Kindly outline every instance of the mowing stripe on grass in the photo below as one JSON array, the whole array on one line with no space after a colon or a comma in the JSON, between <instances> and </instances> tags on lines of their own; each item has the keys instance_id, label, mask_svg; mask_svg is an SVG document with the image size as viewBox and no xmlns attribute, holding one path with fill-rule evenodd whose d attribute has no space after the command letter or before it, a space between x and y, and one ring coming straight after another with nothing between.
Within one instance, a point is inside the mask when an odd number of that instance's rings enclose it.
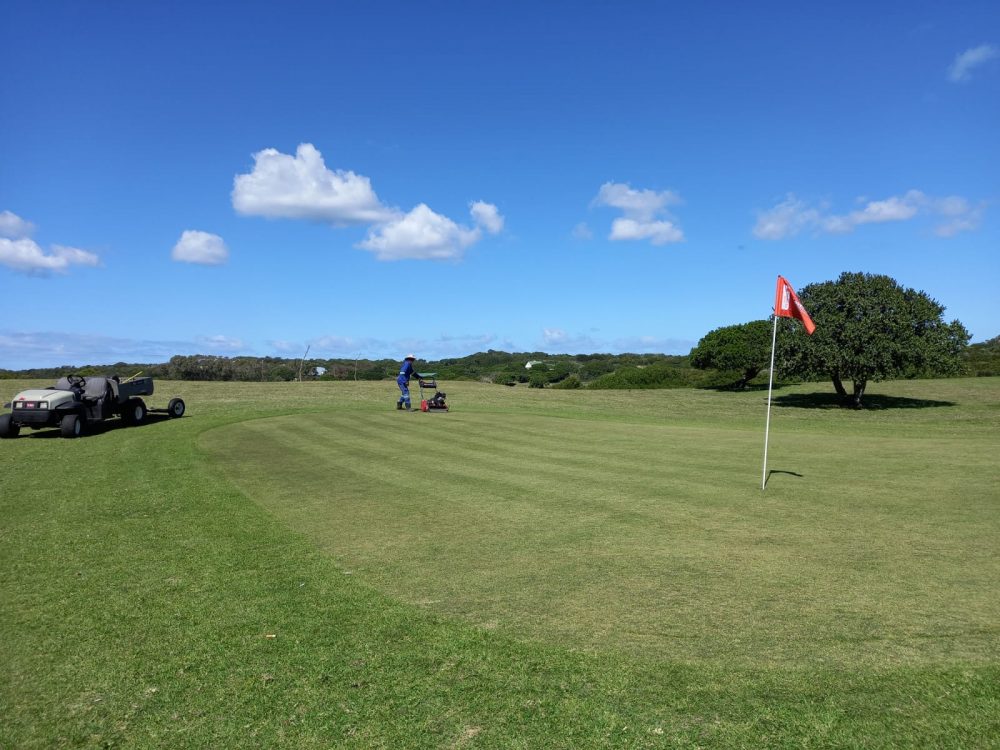
<instances>
[{"instance_id":1,"label":"mowing stripe on grass","mask_svg":"<svg viewBox=\"0 0 1000 750\"><path fill-rule=\"evenodd\" d=\"M998 587L996 455L1000 447L1000 378L873 385L907 398L911 408L859 413L813 408L812 385L781 389L807 406L781 408L777 467L800 475L774 475L768 493L740 490L741 429L757 454L760 395L705 392L577 393L448 383L452 415L412 416L406 434L458 455L462 474L445 483L410 441L399 466L393 383L162 383L187 398L186 418L69 441L32 434L0 443L0 616L5 624L0 734L1 747L538 748L673 747L996 747L1000 731L1000 651L992 600ZM659 428L639 435L695 439L668 464L626 439L590 439L631 425ZM731 433L734 456L711 466L701 495L681 469L706 463L697 434ZM321 451L268 439L307 425ZM646 491L646 478L676 481L676 493ZM466 432L450 440L451 417L467 417ZM364 450L351 454L350 431L367 435ZM594 475L593 491L572 481L575 474ZM259 417L294 414L277 429ZM491 436L504 462L489 462ZM757 455L747 460L756 486ZM7 383L10 391L45 383ZM931 399L955 406L919 408Z\"/></svg>"},{"instance_id":2,"label":"mowing stripe on grass","mask_svg":"<svg viewBox=\"0 0 1000 750\"><path fill-rule=\"evenodd\" d=\"M247 423L206 435L206 448L252 496L343 564L395 596L490 627L593 649L621 649L668 658L754 664L809 660L847 664L987 658L998 634L999 607L986 592L999 571L991 546L996 537L994 469L987 469L991 447L974 440L949 443L868 437L834 445L823 432L798 434L793 450L778 451L779 464L797 467L802 476L776 480L764 496L748 480L760 450L754 431L569 420L544 416L455 414L431 419L390 414L328 413L308 421L279 418ZM952 496L954 481L964 485L960 499Z\"/></svg>"}]
</instances>

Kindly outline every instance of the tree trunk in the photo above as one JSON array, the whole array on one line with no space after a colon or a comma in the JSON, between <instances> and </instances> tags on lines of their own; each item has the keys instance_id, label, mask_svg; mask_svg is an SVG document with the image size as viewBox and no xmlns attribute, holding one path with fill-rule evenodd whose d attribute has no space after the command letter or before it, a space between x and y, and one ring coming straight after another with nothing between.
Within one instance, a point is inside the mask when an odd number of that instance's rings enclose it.
<instances>
[{"instance_id":1,"label":"tree trunk","mask_svg":"<svg viewBox=\"0 0 1000 750\"><path fill-rule=\"evenodd\" d=\"M737 383L734 388L740 391L744 390L747 388L750 381L759 374L759 368L749 368L744 371L742 378Z\"/></svg>"},{"instance_id":2,"label":"tree trunk","mask_svg":"<svg viewBox=\"0 0 1000 750\"><path fill-rule=\"evenodd\" d=\"M862 400L866 386L866 380L854 380L853 395L852 401L854 408L858 409L862 408Z\"/></svg>"},{"instance_id":3,"label":"tree trunk","mask_svg":"<svg viewBox=\"0 0 1000 750\"><path fill-rule=\"evenodd\" d=\"M838 395L846 398L848 394L844 386L838 373L832 373L831 376L834 387Z\"/></svg>"}]
</instances>

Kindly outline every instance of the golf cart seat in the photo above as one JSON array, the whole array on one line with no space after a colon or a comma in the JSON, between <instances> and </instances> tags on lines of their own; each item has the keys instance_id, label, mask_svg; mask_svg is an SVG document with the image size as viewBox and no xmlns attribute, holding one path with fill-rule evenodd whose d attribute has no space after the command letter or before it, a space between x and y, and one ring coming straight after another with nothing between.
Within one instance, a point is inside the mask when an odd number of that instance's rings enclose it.
<instances>
[{"instance_id":1,"label":"golf cart seat","mask_svg":"<svg viewBox=\"0 0 1000 750\"><path fill-rule=\"evenodd\" d=\"M108 378L101 376L93 376L85 378L85 389L83 395L84 401L98 402L106 397L111 392L111 384Z\"/></svg>"}]
</instances>

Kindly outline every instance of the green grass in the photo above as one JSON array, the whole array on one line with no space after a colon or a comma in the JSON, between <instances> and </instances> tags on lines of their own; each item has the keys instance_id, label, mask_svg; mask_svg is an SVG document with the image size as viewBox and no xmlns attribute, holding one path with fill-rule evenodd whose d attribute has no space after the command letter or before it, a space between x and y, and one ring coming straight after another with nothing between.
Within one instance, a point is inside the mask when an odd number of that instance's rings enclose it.
<instances>
[{"instance_id":1,"label":"green grass","mask_svg":"<svg viewBox=\"0 0 1000 750\"><path fill-rule=\"evenodd\" d=\"M5 626L0 747L1000 747L1000 469L1000 379L884 383L872 391L872 411L834 409L817 383L776 391L767 491L759 491L765 393L556 391L449 382L450 415L396 414L392 383L157 384L186 397L190 416L137 429L110 429L76 442L35 434L1 443L0 610ZM3 383L5 399L27 383Z\"/></svg>"}]
</instances>

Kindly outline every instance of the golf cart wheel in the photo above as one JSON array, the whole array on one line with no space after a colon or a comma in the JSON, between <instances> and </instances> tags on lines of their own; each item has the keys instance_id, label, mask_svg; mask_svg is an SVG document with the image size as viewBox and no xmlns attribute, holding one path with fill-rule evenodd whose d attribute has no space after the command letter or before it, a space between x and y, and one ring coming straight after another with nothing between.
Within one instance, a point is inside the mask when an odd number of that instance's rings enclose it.
<instances>
[{"instance_id":1,"label":"golf cart wheel","mask_svg":"<svg viewBox=\"0 0 1000 750\"><path fill-rule=\"evenodd\" d=\"M126 403L123 412L123 418L126 424L130 426L137 426L143 424L146 418L147 413L147 409L144 402L139 398L130 398Z\"/></svg>"},{"instance_id":2,"label":"golf cart wheel","mask_svg":"<svg viewBox=\"0 0 1000 750\"><path fill-rule=\"evenodd\" d=\"M0 438L16 438L18 435L20 430L20 426L12 421L12 414L5 414L0 417Z\"/></svg>"},{"instance_id":3,"label":"golf cart wheel","mask_svg":"<svg viewBox=\"0 0 1000 750\"><path fill-rule=\"evenodd\" d=\"M67 438L75 438L81 435L83 428L83 421L79 415L74 414L64 415L61 421L60 428L62 437Z\"/></svg>"},{"instance_id":4,"label":"golf cart wheel","mask_svg":"<svg viewBox=\"0 0 1000 750\"><path fill-rule=\"evenodd\" d=\"M183 416L185 412L185 402L180 398L174 398L169 401L167 409L170 418L178 418Z\"/></svg>"}]
</instances>

